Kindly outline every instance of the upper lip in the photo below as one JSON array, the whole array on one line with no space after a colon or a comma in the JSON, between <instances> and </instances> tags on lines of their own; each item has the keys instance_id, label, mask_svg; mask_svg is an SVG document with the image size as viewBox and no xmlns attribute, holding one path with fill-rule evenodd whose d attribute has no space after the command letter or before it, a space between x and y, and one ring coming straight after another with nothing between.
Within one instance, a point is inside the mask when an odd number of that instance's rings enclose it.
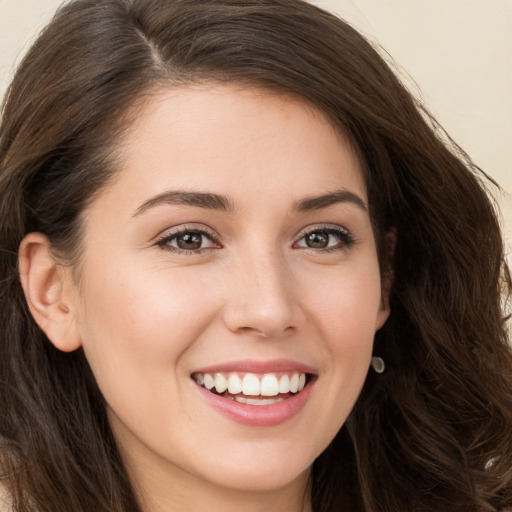
<instances>
[{"instance_id":1,"label":"upper lip","mask_svg":"<svg viewBox=\"0 0 512 512\"><path fill-rule=\"evenodd\" d=\"M288 359L275 359L271 360L239 360L220 363L196 369L193 373L235 372L254 373L292 372L296 372L312 374L316 373L312 367L304 363Z\"/></svg>"}]
</instances>

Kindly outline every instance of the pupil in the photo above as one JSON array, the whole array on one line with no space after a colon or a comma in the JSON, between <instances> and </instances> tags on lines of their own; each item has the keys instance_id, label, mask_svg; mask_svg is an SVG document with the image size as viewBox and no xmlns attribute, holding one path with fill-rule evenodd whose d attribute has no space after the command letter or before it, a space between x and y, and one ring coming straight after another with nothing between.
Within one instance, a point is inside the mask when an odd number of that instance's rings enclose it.
<instances>
[{"instance_id":1,"label":"pupil","mask_svg":"<svg viewBox=\"0 0 512 512\"><path fill-rule=\"evenodd\" d=\"M202 240L202 236L197 233L188 233L180 235L177 239L177 244L179 248L188 250L199 249L201 246Z\"/></svg>"},{"instance_id":2,"label":"pupil","mask_svg":"<svg viewBox=\"0 0 512 512\"><path fill-rule=\"evenodd\" d=\"M329 234L325 232L315 232L307 235L306 238L306 243L308 247L313 248L327 248L329 241Z\"/></svg>"}]
</instances>

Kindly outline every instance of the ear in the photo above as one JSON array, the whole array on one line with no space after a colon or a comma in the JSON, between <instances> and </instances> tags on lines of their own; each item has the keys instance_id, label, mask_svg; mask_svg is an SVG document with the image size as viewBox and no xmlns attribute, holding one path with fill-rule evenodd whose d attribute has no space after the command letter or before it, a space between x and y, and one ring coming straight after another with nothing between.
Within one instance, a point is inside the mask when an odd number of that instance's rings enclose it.
<instances>
[{"instance_id":1,"label":"ear","mask_svg":"<svg viewBox=\"0 0 512 512\"><path fill-rule=\"evenodd\" d=\"M59 265L52 253L51 245L47 237L43 234L34 232L27 235L20 244L19 253L19 268L21 284L31 313L35 321L44 332L52 344L61 351L69 352L81 347L81 340L76 323L74 302L72 298L71 280L71 268Z\"/></svg>"},{"instance_id":2,"label":"ear","mask_svg":"<svg viewBox=\"0 0 512 512\"><path fill-rule=\"evenodd\" d=\"M385 234L384 239L385 248L382 274L381 291L381 309L379 312L377 323L376 330L380 329L385 323L390 314L390 306L389 301L394 278L394 257L397 240L396 230L393 228Z\"/></svg>"}]
</instances>

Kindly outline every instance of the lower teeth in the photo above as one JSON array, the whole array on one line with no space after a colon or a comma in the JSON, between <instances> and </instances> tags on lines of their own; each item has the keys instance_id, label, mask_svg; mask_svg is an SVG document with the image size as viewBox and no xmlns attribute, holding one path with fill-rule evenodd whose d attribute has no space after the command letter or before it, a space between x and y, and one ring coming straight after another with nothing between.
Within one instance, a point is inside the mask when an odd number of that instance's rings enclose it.
<instances>
[{"instance_id":1,"label":"lower teeth","mask_svg":"<svg viewBox=\"0 0 512 512\"><path fill-rule=\"evenodd\" d=\"M261 405L269 405L281 402L288 398L291 395L287 394L274 397L262 398L252 398L245 396L242 394L235 395L229 394L227 391L223 393L213 393L225 398L241 403L258 406Z\"/></svg>"},{"instance_id":2,"label":"lower teeth","mask_svg":"<svg viewBox=\"0 0 512 512\"><path fill-rule=\"evenodd\" d=\"M254 399L248 398L241 396L236 396L232 398L232 399L240 403L259 406L260 405L269 405L281 402L285 399L281 397L277 398L258 399Z\"/></svg>"}]
</instances>

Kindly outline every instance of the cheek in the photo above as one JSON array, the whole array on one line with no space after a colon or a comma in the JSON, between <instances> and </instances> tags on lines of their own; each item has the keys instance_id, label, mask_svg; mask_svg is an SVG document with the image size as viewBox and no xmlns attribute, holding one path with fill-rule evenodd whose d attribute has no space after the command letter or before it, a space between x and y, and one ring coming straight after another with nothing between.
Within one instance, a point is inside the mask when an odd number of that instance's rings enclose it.
<instances>
[{"instance_id":1,"label":"cheek","mask_svg":"<svg viewBox=\"0 0 512 512\"><path fill-rule=\"evenodd\" d=\"M319 342L316 347L319 358L324 364L321 373L323 377L322 390L325 403L335 405L320 410L317 416L319 423L327 426L323 442L328 443L345 421L357 399L367 376L372 353L374 336L382 313L380 282L378 265L373 260L345 272L341 268L338 274L322 280L319 275L308 283L308 288L316 291L308 294L304 290L304 297L308 297L308 307L310 322L317 329L316 338ZM317 285L323 283L322 288Z\"/></svg>"},{"instance_id":2,"label":"cheek","mask_svg":"<svg viewBox=\"0 0 512 512\"><path fill-rule=\"evenodd\" d=\"M311 315L317 319L317 324L322 329L321 336L329 345L329 350L336 353L348 350L353 350L357 353L359 349L366 351L372 344L375 331L380 326L382 313L381 294L379 269L375 260L371 259L360 265L342 268L337 272L330 271L324 275L313 275L303 283L302 295L307 301L307 307Z\"/></svg>"},{"instance_id":3,"label":"cheek","mask_svg":"<svg viewBox=\"0 0 512 512\"><path fill-rule=\"evenodd\" d=\"M199 282L191 281L190 276L184 273L161 270L124 267L118 259L116 268L102 268L101 272L88 272L89 279L84 283L82 301L85 306L80 321L80 331L84 350L100 387L105 394L120 382L126 387L131 382L141 391L154 385L159 375L169 379L169 370L175 366L180 357L201 335L216 313L216 301L206 293Z\"/></svg>"}]
</instances>

